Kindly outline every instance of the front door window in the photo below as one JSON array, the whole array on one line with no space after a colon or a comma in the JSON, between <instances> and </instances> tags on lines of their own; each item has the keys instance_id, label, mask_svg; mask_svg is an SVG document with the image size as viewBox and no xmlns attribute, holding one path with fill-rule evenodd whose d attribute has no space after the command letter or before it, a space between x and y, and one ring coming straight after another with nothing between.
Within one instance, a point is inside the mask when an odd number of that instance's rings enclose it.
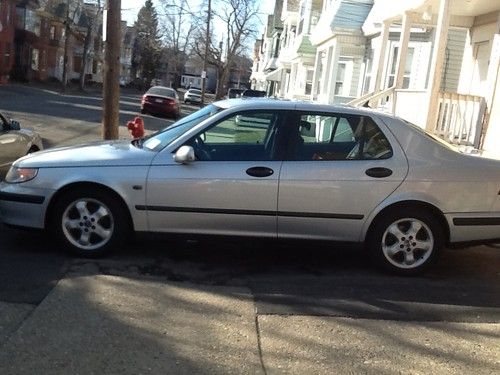
<instances>
[{"instance_id":1,"label":"front door window","mask_svg":"<svg viewBox=\"0 0 500 375\"><path fill-rule=\"evenodd\" d=\"M195 155L199 161L265 161L274 160L276 155L275 142L275 136L278 123L279 113L275 112L257 111L246 111L230 115L207 130L199 134L188 142L195 150Z\"/></svg>"}]
</instances>

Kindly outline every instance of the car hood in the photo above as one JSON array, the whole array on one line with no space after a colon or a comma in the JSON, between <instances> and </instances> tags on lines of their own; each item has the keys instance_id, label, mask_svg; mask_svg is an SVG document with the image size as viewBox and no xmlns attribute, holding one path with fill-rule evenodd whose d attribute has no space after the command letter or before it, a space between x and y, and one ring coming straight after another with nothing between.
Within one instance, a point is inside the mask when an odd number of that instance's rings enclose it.
<instances>
[{"instance_id":1,"label":"car hood","mask_svg":"<svg viewBox=\"0 0 500 375\"><path fill-rule=\"evenodd\" d=\"M90 143L77 146L64 147L51 149L28 155L15 162L15 166L40 168L43 167L69 167L92 166L128 166L149 165L156 154L156 152L134 146L131 141L110 141Z\"/></svg>"}]
</instances>

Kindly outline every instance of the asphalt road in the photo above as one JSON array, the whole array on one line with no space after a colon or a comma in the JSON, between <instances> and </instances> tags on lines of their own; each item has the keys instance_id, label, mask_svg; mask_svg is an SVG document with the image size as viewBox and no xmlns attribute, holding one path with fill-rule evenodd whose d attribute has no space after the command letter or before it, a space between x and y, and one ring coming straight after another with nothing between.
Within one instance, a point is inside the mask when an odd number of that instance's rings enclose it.
<instances>
[{"instance_id":1,"label":"asphalt road","mask_svg":"<svg viewBox=\"0 0 500 375\"><path fill-rule=\"evenodd\" d=\"M460 250L445 250L436 266L425 276L403 278L386 275L371 267L365 254L358 249L300 243L290 244L259 241L195 241L185 237L179 240L145 238L141 236L125 248L105 259L91 260L73 258L65 254L43 232L28 232L0 227L0 301L38 304L58 281L69 271L119 275L141 279L151 277L213 285L248 286L252 291L258 314L309 315L413 321L475 322L479 323L500 322L500 250L483 246ZM98 138L100 127L100 95L60 95L55 92L18 86L0 86L0 110L20 120L23 126L35 128L42 136L47 147ZM125 92L121 98L120 122L124 124L139 112L139 93ZM145 116L146 129L153 130L167 126L171 120Z\"/></svg>"}]
</instances>

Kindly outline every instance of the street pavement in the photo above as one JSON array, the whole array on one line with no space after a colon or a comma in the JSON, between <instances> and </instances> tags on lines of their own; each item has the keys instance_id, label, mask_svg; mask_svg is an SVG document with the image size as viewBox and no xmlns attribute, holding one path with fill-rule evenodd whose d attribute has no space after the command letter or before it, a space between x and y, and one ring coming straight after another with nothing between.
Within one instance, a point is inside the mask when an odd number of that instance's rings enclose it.
<instances>
[{"instance_id":1,"label":"street pavement","mask_svg":"<svg viewBox=\"0 0 500 375\"><path fill-rule=\"evenodd\" d=\"M363 251L357 248L262 241L202 240L138 236L124 248L106 258L89 260L67 256L44 232L28 232L0 226L0 374L276 374L342 374L347 373L380 374L497 374L500 370L500 249L482 246L458 250L446 249L433 269L421 277L397 277L384 274L372 267ZM99 108L77 113L84 100L39 88L32 92L24 86L0 87L0 110L12 113L26 126L36 128L48 144L53 145L99 136ZM129 91L121 97L123 121L138 112L139 93ZM146 116L146 127L153 131L170 121ZM99 98L98 93L88 93L90 97ZM22 103L31 109L24 112Z\"/></svg>"}]
</instances>

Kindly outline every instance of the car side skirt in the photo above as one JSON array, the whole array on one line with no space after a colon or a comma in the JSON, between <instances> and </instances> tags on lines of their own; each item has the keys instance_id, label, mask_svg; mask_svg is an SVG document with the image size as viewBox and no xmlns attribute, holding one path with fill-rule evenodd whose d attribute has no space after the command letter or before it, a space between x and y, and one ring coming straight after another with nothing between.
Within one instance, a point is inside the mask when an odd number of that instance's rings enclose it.
<instances>
[{"instance_id":1,"label":"car side skirt","mask_svg":"<svg viewBox=\"0 0 500 375\"><path fill-rule=\"evenodd\" d=\"M485 242L494 242L500 238L500 212L482 213L452 213L444 214L447 220L450 228L450 243Z\"/></svg>"}]
</instances>

